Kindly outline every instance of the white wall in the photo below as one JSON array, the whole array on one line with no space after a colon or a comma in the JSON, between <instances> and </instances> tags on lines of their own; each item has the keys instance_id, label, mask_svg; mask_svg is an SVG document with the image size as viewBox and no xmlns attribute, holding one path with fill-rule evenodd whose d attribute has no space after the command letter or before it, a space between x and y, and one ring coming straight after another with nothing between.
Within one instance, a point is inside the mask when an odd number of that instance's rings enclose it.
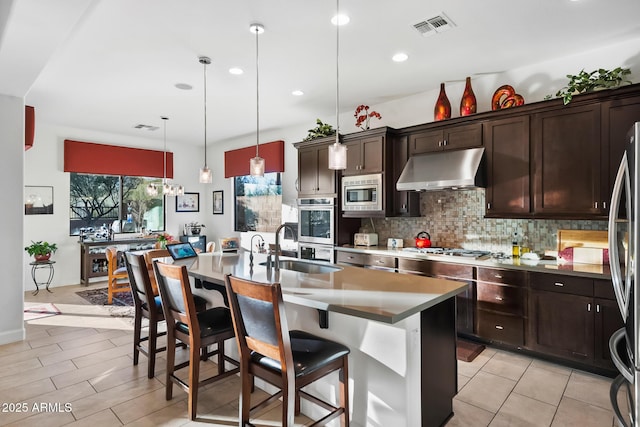
<instances>
[{"instance_id":1,"label":"white wall","mask_svg":"<svg viewBox=\"0 0 640 427\"><path fill-rule=\"evenodd\" d=\"M2 271L0 309L0 344L24 339L23 308L23 289L22 284L25 277L16 260L20 260L23 252L23 184L24 119L24 102L22 98L13 97L0 94L0 139L1 143L0 170L0 180L3 184L2 211L2 244L0 248L0 270Z\"/></svg>"},{"instance_id":2,"label":"white wall","mask_svg":"<svg viewBox=\"0 0 640 427\"><path fill-rule=\"evenodd\" d=\"M23 240L24 246L31 240L47 240L57 242L60 248L54 257L57 262L53 286L79 283L79 246L76 238L68 236L68 201L69 177L63 170L63 140L70 139L156 149L162 149L162 135L158 134L157 139L133 138L115 134L108 134L41 123L36 120L36 135L34 147L25 154L25 185L54 185L54 215L24 216L25 226ZM229 140L208 143L208 163L213 173L213 185L198 184L197 173L203 162L203 146L185 146L171 140L169 126L167 148L175 153L175 181L184 184L187 192L200 192L200 213L176 213L174 200L170 199L167 208L167 231L178 235L184 222L199 221L206 225L204 232L209 240L217 241L220 237L239 236L233 230L233 194L232 179L224 179L223 160L225 151L254 144L256 135L247 135ZM599 68L631 67L630 81L640 82L640 38L603 49L508 71L502 74L472 78L472 85L478 101L478 112L490 110L490 101L495 89L504 84L510 84L530 103L543 100L546 95L553 94L567 83L566 74L576 74L583 68L588 71ZM433 106L439 90L432 90L370 107L382 115L382 120L372 122L372 127L387 126L398 128L433 121ZM281 129L261 129L261 143L281 139L285 141L285 171L282 176L284 213L295 211L297 168L297 153L292 143L300 141L307 135L307 129L315 126L315 115L306 123ZM451 102L454 117L458 115L457 107L464 88L464 81L456 84L447 84L446 91ZM343 105L341 133L357 132L352 109ZM224 190L224 215L212 215L212 193L216 190ZM28 257L24 251L24 289L34 288L28 273ZM335 117L318 117L324 121L335 125ZM274 237L265 235L267 241L272 242Z\"/></svg>"}]
</instances>

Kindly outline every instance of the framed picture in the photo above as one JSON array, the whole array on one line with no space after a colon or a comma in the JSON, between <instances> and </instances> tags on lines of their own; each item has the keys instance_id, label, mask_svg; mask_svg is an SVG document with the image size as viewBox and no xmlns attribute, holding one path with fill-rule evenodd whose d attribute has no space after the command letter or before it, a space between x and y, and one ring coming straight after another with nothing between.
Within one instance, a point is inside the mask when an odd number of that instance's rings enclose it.
<instances>
[{"instance_id":1,"label":"framed picture","mask_svg":"<svg viewBox=\"0 0 640 427\"><path fill-rule=\"evenodd\" d=\"M199 212L199 193L188 193L186 192L182 195L176 196L176 212Z\"/></svg>"},{"instance_id":2,"label":"framed picture","mask_svg":"<svg viewBox=\"0 0 640 427\"><path fill-rule=\"evenodd\" d=\"M220 241L220 248L222 252L237 251L240 246L239 241L239 239L235 237L231 237L233 238L221 238Z\"/></svg>"},{"instance_id":3,"label":"framed picture","mask_svg":"<svg viewBox=\"0 0 640 427\"><path fill-rule=\"evenodd\" d=\"M53 214L53 186L24 186L24 201L25 215Z\"/></svg>"},{"instance_id":4,"label":"framed picture","mask_svg":"<svg viewBox=\"0 0 640 427\"><path fill-rule=\"evenodd\" d=\"M213 214L223 214L224 205L223 202L223 191L213 191Z\"/></svg>"}]
</instances>

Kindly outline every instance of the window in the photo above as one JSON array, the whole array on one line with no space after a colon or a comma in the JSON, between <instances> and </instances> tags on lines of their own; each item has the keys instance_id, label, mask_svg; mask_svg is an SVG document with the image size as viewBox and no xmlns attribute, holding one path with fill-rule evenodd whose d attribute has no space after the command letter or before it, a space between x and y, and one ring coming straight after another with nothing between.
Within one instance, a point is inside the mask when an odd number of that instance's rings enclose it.
<instances>
[{"instance_id":1,"label":"window","mask_svg":"<svg viewBox=\"0 0 640 427\"><path fill-rule=\"evenodd\" d=\"M239 176L234 178L235 220L235 231L245 232L249 231L274 232L281 223L282 213L282 190L280 173L266 173L263 177L249 176Z\"/></svg>"},{"instance_id":2,"label":"window","mask_svg":"<svg viewBox=\"0 0 640 427\"><path fill-rule=\"evenodd\" d=\"M164 198L161 191L161 179L137 177L70 173L70 235L79 235L81 228L90 233L106 234L111 230L116 233L129 232L154 231L164 230L165 218ZM160 193L156 196L149 196L146 192L146 186L152 182L156 183L160 189Z\"/></svg>"}]
</instances>

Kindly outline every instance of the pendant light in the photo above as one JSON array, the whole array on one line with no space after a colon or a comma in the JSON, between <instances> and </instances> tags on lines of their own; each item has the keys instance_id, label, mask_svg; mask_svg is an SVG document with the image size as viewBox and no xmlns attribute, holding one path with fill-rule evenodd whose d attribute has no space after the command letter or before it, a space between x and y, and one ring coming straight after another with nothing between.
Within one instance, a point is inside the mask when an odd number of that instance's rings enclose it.
<instances>
[{"instance_id":1,"label":"pendant light","mask_svg":"<svg viewBox=\"0 0 640 427\"><path fill-rule=\"evenodd\" d=\"M199 178L199 183L212 183L212 173L210 169L207 165L207 107L206 100L207 102L206 69L207 65L211 63L211 58L203 56L199 58L199 62L203 64L204 84L204 166L200 169Z\"/></svg>"},{"instance_id":2,"label":"pendant light","mask_svg":"<svg viewBox=\"0 0 640 427\"><path fill-rule=\"evenodd\" d=\"M336 129L335 131L336 139L335 143L329 146L328 155L328 168L335 170L342 170L346 169L347 157L347 147L340 143L339 134L340 125L339 122L339 28L343 23L340 18L339 0L336 0L336 20L335 24L336 28L336 103L335 107L336 111Z\"/></svg>"},{"instance_id":3,"label":"pendant light","mask_svg":"<svg viewBox=\"0 0 640 427\"><path fill-rule=\"evenodd\" d=\"M163 138L164 139L163 154L163 178L162 191L163 195L171 196L182 195L184 194L184 190L183 186L178 184L174 185L167 182L167 171L166 173L167 166L166 131L166 125L169 118L164 116L160 118L163 120L164 135Z\"/></svg>"},{"instance_id":4,"label":"pendant light","mask_svg":"<svg viewBox=\"0 0 640 427\"><path fill-rule=\"evenodd\" d=\"M265 168L265 160L259 156L259 44L258 39L260 34L264 32L264 27L260 24L255 23L250 25L250 31L255 33L256 39L256 156L250 160L250 174L253 176L264 176Z\"/></svg>"}]
</instances>

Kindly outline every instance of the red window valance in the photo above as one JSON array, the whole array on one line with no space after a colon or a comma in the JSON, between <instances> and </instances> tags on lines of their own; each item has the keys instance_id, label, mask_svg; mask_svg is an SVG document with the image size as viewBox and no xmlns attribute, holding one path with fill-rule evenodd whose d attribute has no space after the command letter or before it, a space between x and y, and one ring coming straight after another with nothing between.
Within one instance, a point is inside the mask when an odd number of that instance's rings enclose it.
<instances>
[{"instance_id":1,"label":"red window valance","mask_svg":"<svg viewBox=\"0 0 640 427\"><path fill-rule=\"evenodd\" d=\"M249 166L251 158L255 157L256 151L256 146L254 146L228 151L225 152L225 178L249 175L250 173ZM265 159L265 172L284 172L284 141L280 140L259 145L259 156Z\"/></svg>"},{"instance_id":2,"label":"red window valance","mask_svg":"<svg viewBox=\"0 0 640 427\"><path fill-rule=\"evenodd\" d=\"M25 106L25 151L32 148L34 140L35 128L35 111L34 107L30 106Z\"/></svg>"},{"instance_id":3,"label":"red window valance","mask_svg":"<svg viewBox=\"0 0 640 427\"><path fill-rule=\"evenodd\" d=\"M163 178L164 174L164 151L151 150L69 140L64 140L64 171L68 172L149 177ZM173 178L173 153L166 152L166 178Z\"/></svg>"}]
</instances>

